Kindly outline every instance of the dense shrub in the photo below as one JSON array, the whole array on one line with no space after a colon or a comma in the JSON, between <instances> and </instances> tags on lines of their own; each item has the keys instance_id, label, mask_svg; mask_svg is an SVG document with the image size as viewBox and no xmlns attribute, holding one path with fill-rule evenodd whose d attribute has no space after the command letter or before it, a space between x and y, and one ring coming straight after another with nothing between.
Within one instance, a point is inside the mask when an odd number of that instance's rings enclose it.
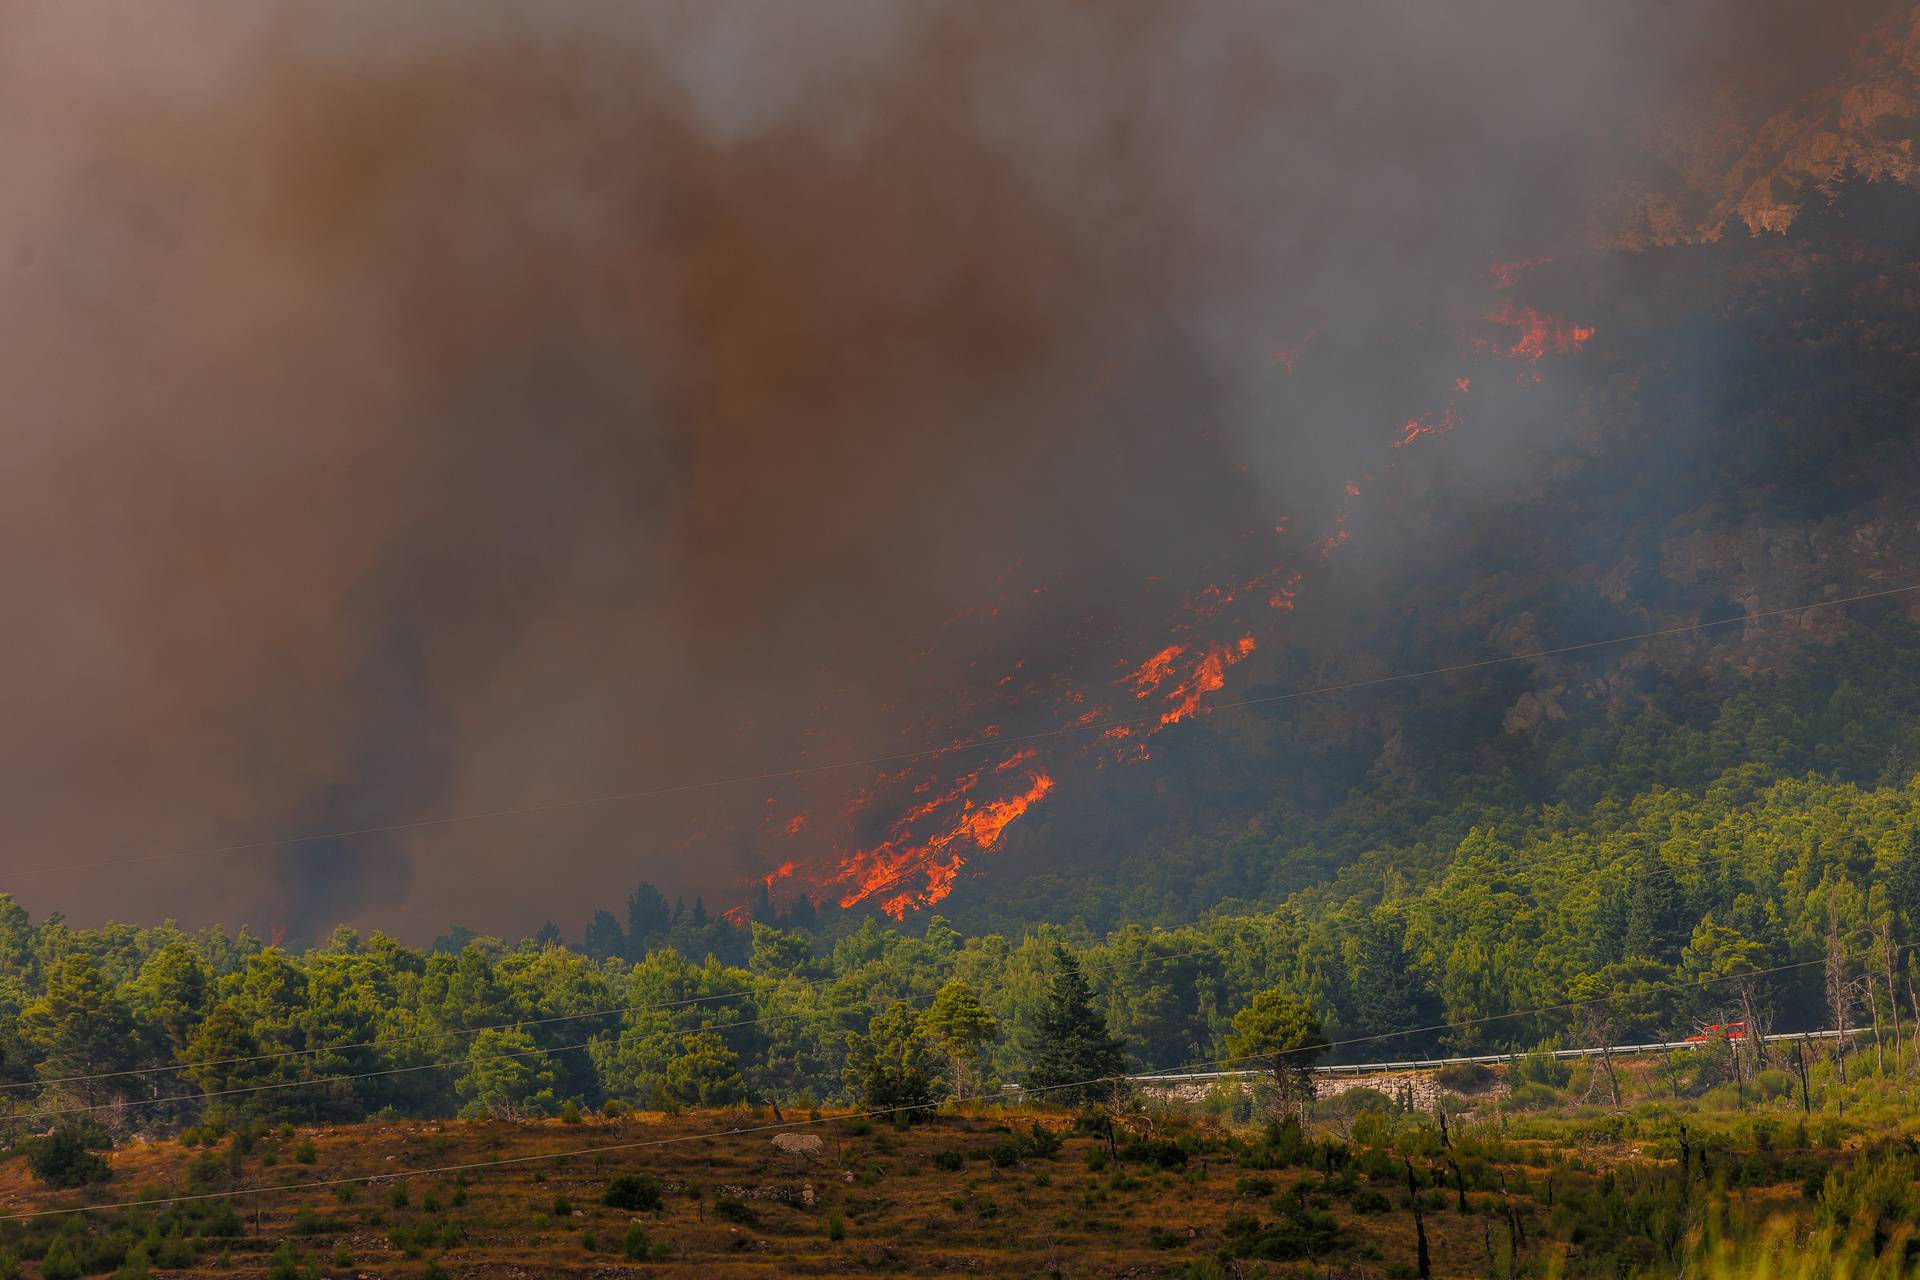
<instances>
[{"instance_id":1,"label":"dense shrub","mask_svg":"<svg viewBox=\"0 0 1920 1280\"><path fill-rule=\"evenodd\" d=\"M1509 1094L1508 1101L1511 1106L1520 1109L1533 1109L1554 1107L1561 1102L1562 1096L1556 1089L1544 1083L1531 1081L1516 1086Z\"/></svg>"},{"instance_id":2,"label":"dense shrub","mask_svg":"<svg viewBox=\"0 0 1920 1280\"><path fill-rule=\"evenodd\" d=\"M97 1152L110 1144L104 1130L89 1122L61 1122L46 1136L28 1141L24 1146L28 1168L37 1179L51 1188L70 1188L84 1186L104 1181L111 1176L110 1164Z\"/></svg>"},{"instance_id":3,"label":"dense shrub","mask_svg":"<svg viewBox=\"0 0 1920 1280\"><path fill-rule=\"evenodd\" d=\"M1457 1092L1473 1092L1486 1088L1496 1079L1496 1074L1489 1065L1478 1063L1449 1064L1439 1068L1435 1074L1436 1081L1442 1088Z\"/></svg>"},{"instance_id":4,"label":"dense shrub","mask_svg":"<svg viewBox=\"0 0 1920 1280\"><path fill-rule=\"evenodd\" d=\"M1126 1144L1121 1150L1122 1159L1162 1169L1171 1169L1185 1165L1188 1159L1188 1152L1179 1142L1169 1139L1136 1139Z\"/></svg>"},{"instance_id":5,"label":"dense shrub","mask_svg":"<svg viewBox=\"0 0 1920 1280\"><path fill-rule=\"evenodd\" d=\"M608 1183L602 1197L602 1203L607 1207L635 1211L658 1211L662 1206L662 1188L658 1180L650 1174L619 1174Z\"/></svg>"},{"instance_id":6,"label":"dense shrub","mask_svg":"<svg viewBox=\"0 0 1920 1280\"><path fill-rule=\"evenodd\" d=\"M1354 1212L1362 1214L1375 1214L1387 1212L1390 1208L1390 1203L1386 1196L1379 1192L1370 1188L1361 1188L1352 1195L1350 1203Z\"/></svg>"}]
</instances>

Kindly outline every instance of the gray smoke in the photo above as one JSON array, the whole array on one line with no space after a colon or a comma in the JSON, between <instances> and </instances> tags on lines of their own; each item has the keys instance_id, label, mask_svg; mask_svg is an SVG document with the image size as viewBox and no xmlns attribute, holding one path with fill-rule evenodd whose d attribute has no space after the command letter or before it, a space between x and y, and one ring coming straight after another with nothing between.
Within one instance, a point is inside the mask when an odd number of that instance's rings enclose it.
<instances>
[{"instance_id":1,"label":"gray smoke","mask_svg":"<svg viewBox=\"0 0 1920 1280\"><path fill-rule=\"evenodd\" d=\"M0 888L79 918L275 920L308 935L341 918L423 934L454 919L510 931L616 900L637 877L712 892L748 866L765 796L755 788L97 870L8 874L508 807L920 745L902 726L950 716L951 690L1072 636L1150 624L1141 582L1187 574L1279 511L1310 520L1407 416L1430 409L1495 260L1583 251L1605 237L1608 200L1649 173L1647 138L1700 94L1814 79L1839 48L1806 39L1817 6L1245 3L963 4L243 3L135 7L14 0L0 51L1 368L10 399L0 486L0 581L12 623L0 636ZM1011 565L1054 590L1014 628L948 653L939 620L995 596ZM1449 474L1498 485L1503 451L1460 432ZM1299 379L1275 369L1274 348L1307 345Z\"/></svg>"}]
</instances>

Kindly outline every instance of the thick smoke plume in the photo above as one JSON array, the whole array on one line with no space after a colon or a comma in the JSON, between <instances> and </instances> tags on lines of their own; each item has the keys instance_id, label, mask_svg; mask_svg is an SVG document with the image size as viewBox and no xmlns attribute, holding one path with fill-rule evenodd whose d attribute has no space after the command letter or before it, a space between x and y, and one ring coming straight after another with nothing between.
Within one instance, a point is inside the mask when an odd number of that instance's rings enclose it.
<instances>
[{"instance_id":1,"label":"thick smoke plume","mask_svg":"<svg viewBox=\"0 0 1920 1280\"><path fill-rule=\"evenodd\" d=\"M1130 626L1146 583L1187 573L1285 513L1303 520L1449 379L1457 318L1484 293L1488 264L1596 244L1606 195L1633 180L1663 111L1725 71L1726 24L1760 47L1736 74L1775 77L1829 51L1798 38L1811 6L1432 4L761 4L209 3L143 6L11 2L0 22L0 361L9 408L0 484L0 580L11 623L0 636L0 887L81 917L248 919L310 935L342 918L421 934L456 918L508 931L612 901L642 874L689 892L738 883L767 797L755 788L109 868L86 864L551 801L930 744L980 727L949 719L952 688L1060 644ZM941 621L1000 595L1013 565L1032 598L1018 629L943 648ZM1498 459L1461 436L1467 473L1497 484Z\"/></svg>"}]
</instances>

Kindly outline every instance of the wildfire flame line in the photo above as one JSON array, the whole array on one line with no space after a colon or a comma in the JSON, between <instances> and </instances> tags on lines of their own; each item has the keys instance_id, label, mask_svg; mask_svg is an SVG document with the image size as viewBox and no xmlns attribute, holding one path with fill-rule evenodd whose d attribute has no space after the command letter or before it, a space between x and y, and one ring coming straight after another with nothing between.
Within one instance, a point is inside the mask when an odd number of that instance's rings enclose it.
<instances>
[{"instance_id":1,"label":"wildfire flame line","mask_svg":"<svg viewBox=\"0 0 1920 1280\"><path fill-rule=\"evenodd\" d=\"M857 827L887 795L909 801L867 841L831 843L831 863L789 859L762 878L767 885L790 879L834 892L843 908L871 900L894 919L947 898L970 859L1001 847L1010 828L1056 791L1057 780L1030 745L954 776L941 777L937 761L948 750L981 746L1003 733L998 723L890 773L884 770L850 795L840 809L842 823ZM1283 563L1254 574L1220 578L1181 602L1171 630L1177 637L1134 665L1120 660L1112 684L1152 711L1100 729L1086 748L1096 766L1149 759L1148 739L1206 712L1208 696L1225 687L1229 670L1258 651L1256 636L1241 629L1247 611L1263 603L1272 613L1292 610L1304 573ZM1469 340L1473 353L1534 366L1549 356L1579 351L1596 332L1503 296L1484 318L1510 334ZM1022 679L1028 664L1023 658L991 680L986 699L1005 708L1044 697L1055 715L1055 729L1009 735L1010 744L1101 725L1111 705L1062 671ZM1472 394L1474 378L1464 374L1452 380L1452 397L1438 411L1412 415L1386 444L1396 452L1425 437L1450 433L1464 424L1458 398ZM942 630L966 621L982 626L997 623L1013 599L1037 597L1048 589L1009 582L1017 563L996 579L993 603L962 610L941 623ZM1349 539L1348 520L1362 488L1349 480L1323 537L1301 544L1321 562ZM1511 290L1521 274L1549 260L1529 259L1490 267L1494 289ZM1300 346L1275 348L1270 360L1291 375L1318 331ZM811 829L802 812L782 824L789 839ZM1270 526L1274 535L1290 538L1291 519L1283 516ZM975 700L957 695L959 712L972 715ZM1240 634L1220 639L1216 628L1224 622ZM1530 368L1519 375L1522 383L1542 377ZM938 731L931 717L920 727Z\"/></svg>"}]
</instances>

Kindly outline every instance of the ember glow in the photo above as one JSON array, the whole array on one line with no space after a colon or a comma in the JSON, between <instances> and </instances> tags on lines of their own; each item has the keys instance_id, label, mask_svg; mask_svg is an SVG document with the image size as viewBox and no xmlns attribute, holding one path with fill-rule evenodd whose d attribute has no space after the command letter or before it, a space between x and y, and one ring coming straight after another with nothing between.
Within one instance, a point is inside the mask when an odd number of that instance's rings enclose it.
<instances>
[{"instance_id":1,"label":"ember glow","mask_svg":"<svg viewBox=\"0 0 1920 1280\"><path fill-rule=\"evenodd\" d=\"M1491 323L1513 329L1516 333L1510 343L1504 344L1495 340L1483 339L1476 344L1480 349L1510 358L1536 362L1546 355L1566 353L1579 350L1594 336L1594 328L1568 324L1557 317L1544 314L1530 306L1518 306L1508 301L1488 313L1487 320Z\"/></svg>"},{"instance_id":2,"label":"ember glow","mask_svg":"<svg viewBox=\"0 0 1920 1280\"><path fill-rule=\"evenodd\" d=\"M1505 263L1495 264L1489 268L1489 274L1498 289L1508 289L1513 286L1518 276L1532 268L1548 264L1553 260L1548 257L1536 257Z\"/></svg>"}]
</instances>

